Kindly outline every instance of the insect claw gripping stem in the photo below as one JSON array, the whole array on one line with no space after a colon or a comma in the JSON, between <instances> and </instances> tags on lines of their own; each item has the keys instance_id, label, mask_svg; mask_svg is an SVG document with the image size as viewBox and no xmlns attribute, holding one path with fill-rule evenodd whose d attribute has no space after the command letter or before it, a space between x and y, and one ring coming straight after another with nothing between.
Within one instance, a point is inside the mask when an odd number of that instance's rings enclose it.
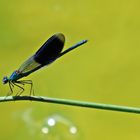
<instances>
[{"instance_id":1,"label":"insect claw gripping stem","mask_svg":"<svg viewBox=\"0 0 140 140\"><path fill-rule=\"evenodd\" d=\"M9 83L10 90L6 96L11 96L9 95L13 94L13 90L14 86L13 82L9 81L8 83Z\"/></svg>"},{"instance_id":2,"label":"insect claw gripping stem","mask_svg":"<svg viewBox=\"0 0 140 140\"><path fill-rule=\"evenodd\" d=\"M11 95L13 92L14 85L10 82L7 84L9 84L10 90L7 94L6 97Z\"/></svg>"}]
</instances>

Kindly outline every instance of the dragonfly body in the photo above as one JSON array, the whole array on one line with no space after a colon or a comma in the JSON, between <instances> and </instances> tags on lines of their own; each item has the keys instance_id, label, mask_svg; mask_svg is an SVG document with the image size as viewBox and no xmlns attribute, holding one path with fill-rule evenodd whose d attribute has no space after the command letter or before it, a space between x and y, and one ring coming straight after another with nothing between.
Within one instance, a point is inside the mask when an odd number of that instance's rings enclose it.
<instances>
[{"instance_id":1,"label":"dragonfly body","mask_svg":"<svg viewBox=\"0 0 140 140\"><path fill-rule=\"evenodd\" d=\"M61 52L63 48L65 42L65 38L63 34L61 33L59 33L54 35L45 42L37 52L28 59L20 66L18 70L16 70L12 73L10 77L5 76L3 79L3 84L9 83L9 85L11 92L10 94L13 93L13 87L15 86L19 87L22 91L18 93L19 95L24 91L24 87L23 89L22 85L29 84L31 85L31 89L32 91L32 81L30 80L18 80L20 79L26 76L27 76L35 71L39 70L41 68L50 64L60 57L72 50L83 44L87 42L87 40L83 40L80 42L71 47L66 50L62 52ZM31 93L31 91L29 92Z\"/></svg>"},{"instance_id":2,"label":"dragonfly body","mask_svg":"<svg viewBox=\"0 0 140 140\"><path fill-rule=\"evenodd\" d=\"M9 78L9 81L13 82L18 80L19 79L23 77L23 75L19 72L16 70L16 72L15 70Z\"/></svg>"}]
</instances>

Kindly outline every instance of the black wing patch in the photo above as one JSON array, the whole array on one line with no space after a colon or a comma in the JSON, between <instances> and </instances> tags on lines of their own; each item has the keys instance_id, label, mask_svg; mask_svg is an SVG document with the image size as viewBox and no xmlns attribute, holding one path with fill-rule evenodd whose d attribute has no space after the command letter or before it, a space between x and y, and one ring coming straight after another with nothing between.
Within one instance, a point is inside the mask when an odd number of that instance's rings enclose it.
<instances>
[{"instance_id":1,"label":"black wing patch","mask_svg":"<svg viewBox=\"0 0 140 140\"><path fill-rule=\"evenodd\" d=\"M52 36L52 37L47 40L35 54L34 57L35 61L39 63L43 66L48 64L52 62L58 57L62 50L65 42L65 38L63 34L61 33L59 33Z\"/></svg>"}]
</instances>

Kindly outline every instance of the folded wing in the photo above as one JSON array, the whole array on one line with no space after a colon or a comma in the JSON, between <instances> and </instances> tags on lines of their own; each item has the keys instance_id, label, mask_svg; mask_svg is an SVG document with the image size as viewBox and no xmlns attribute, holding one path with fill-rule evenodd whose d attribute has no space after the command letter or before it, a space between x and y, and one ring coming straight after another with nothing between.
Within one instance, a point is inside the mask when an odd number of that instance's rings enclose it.
<instances>
[{"instance_id":1,"label":"folded wing","mask_svg":"<svg viewBox=\"0 0 140 140\"><path fill-rule=\"evenodd\" d=\"M41 68L42 67L47 65L51 63L57 59L61 52L63 48L65 42L65 38L63 34L61 33L59 33L52 36L52 37L48 39L34 55L28 59L22 64L18 70L21 73L27 75Z\"/></svg>"}]
</instances>

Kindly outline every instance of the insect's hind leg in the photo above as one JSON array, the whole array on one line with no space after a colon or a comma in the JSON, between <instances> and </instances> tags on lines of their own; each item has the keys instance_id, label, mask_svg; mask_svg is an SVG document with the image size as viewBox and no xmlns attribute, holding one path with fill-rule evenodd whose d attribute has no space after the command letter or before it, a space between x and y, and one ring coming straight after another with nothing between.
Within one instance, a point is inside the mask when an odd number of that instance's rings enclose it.
<instances>
[{"instance_id":1,"label":"insect's hind leg","mask_svg":"<svg viewBox=\"0 0 140 140\"><path fill-rule=\"evenodd\" d=\"M23 84L29 84L31 86L30 91L30 96L33 95L34 97L34 93L33 84L32 80L20 80L22 81L17 81L18 83Z\"/></svg>"},{"instance_id":2,"label":"insect's hind leg","mask_svg":"<svg viewBox=\"0 0 140 140\"><path fill-rule=\"evenodd\" d=\"M17 80L15 84L15 82L12 84L16 86L21 89L17 92L16 96L20 96L24 91L25 89L23 87L19 86ZM23 85L25 84L19 83Z\"/></svg>"}]
</instances>

